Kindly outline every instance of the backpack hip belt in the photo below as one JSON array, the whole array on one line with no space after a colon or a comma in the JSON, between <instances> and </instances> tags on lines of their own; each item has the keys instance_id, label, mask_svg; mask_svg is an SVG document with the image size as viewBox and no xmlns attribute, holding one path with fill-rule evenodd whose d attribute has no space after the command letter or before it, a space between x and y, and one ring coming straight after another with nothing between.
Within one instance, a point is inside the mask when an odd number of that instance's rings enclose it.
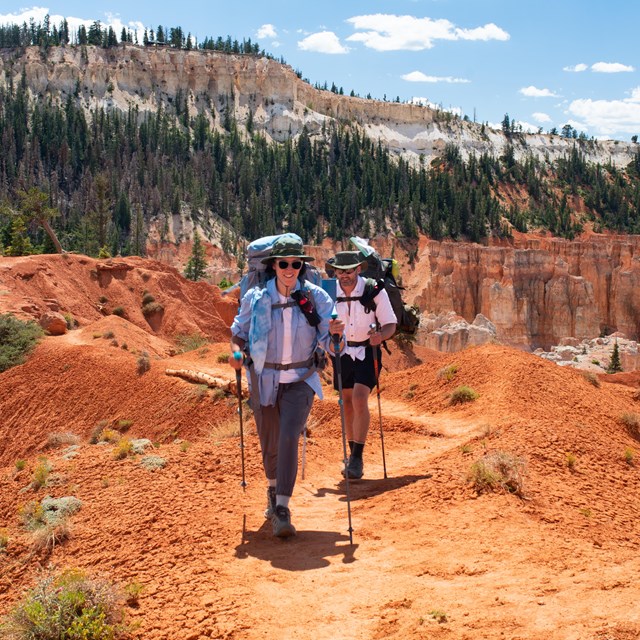
<instances>
[{"instance_id":1,"label":"backpack hip belt","mask_svg":"<svg viewBox=\"0 0 640 640\"><path fill-rule=\"evenodd\" d=\"M315 360L313 356L305 361L285 364L277 363L273 363L265 362L263 366L264 369L273 369L279 371L287 371L291 369L305 368L309 368L313 365Z\"/></svg>"},{"instance_id":2,"label":"backpack hip belt","mask_svg":"<svg viewBox=\"0 0 640 640\"><path fill-rule=\"evenodd\" d=\"M370 346L370 343L368 339L367 340L361 341L347 341L347 346L352 347Z\"/></svg>"}]
</instances>

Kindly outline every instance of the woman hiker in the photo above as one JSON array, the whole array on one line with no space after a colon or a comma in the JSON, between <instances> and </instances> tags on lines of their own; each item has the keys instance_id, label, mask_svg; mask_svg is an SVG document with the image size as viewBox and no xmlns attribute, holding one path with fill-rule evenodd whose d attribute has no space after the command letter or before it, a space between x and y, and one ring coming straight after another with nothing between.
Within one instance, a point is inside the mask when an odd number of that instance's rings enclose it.
<instances>
[{"instance_id":1,"label":"woman hiker","mask_svg":"<svg viewBox=\"0 0 640 640\"><path fill-rule=\"evenodd\" d=\"M268 484L268 501L265 516L271 519L274 536L285 538L295 535L289 505L297 476L299 440L311 408L315 394L323 398L318 368L319 361L323 360L338 322L332 319L334 304L329 295L320 287L304 279L306 263L314 259L304 253L302 242L285 237L275 241L269 256L262 261L276 275L263 286L255 286L243 296L239 311L231 326L232 349L244 351L250 390L250 403L255 416L262 454L263 466ZM244 362L231 356L229 360L232 367L238 371Z\"/></svg>"}]
</instances>

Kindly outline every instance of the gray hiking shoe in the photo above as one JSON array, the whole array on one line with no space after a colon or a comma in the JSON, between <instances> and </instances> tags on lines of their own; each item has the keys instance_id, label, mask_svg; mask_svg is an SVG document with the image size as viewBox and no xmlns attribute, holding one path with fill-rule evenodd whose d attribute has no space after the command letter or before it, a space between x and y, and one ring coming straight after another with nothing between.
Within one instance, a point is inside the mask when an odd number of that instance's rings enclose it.
<instances>
[{"instance_id":1,"label":"gray hiking shoe","mask_svg":"<svg viewBox=\"0 0 640 640\"><path fill-rule=\"evenodd\" d=\"M277 505L271 518L273 529L274 536L282 538L287 538L295 535L296 533L295 527L291 523L290 509L281 505Z\"/></svg>"},{"instance_id":2,"label":"gray hiking shoe","mask_svg":"<svg viewBox=\"0 0 640 640\"><path fill-rule=\"evenodd\" d=\"M265 518L270 519L273 515L275 511L276 503L276 491L275 487L267 487L267 507L264 512Z\"/></svg>"},{"instance_id":3,"label":"gray hiking shoe","mask_svg":"<svg viewBox=\"0 0 640 640\"><path fill-rule=\"evenodd\" d=\"M347 465L341 472L343 477L347 477L347 473L349 479L360 480L363 476L363 462L362 458L357 458L350 456L348 460Z\"/></svg>"}]
</instances>

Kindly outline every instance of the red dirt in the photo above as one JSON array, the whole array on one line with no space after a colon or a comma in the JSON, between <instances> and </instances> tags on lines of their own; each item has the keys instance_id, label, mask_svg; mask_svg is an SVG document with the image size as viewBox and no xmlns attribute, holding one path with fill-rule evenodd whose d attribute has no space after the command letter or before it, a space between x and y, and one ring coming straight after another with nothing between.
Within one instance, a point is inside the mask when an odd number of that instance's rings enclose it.
<instances>
[{"instance_id":1,"label":"red dirt","mask_svg":"<svg viewBox=\"0 0 640 640\"><path fill-rule=\"evenodd\" d=\"M304 479L299 475L291 510L299 535L287 542L274 539L263 515L265 488L253 420L245 420L246 491L240 487L241 467L235 398L165 374L166 368L195 370L232 380L231 369L217 360L228 349L226 324L230 308L215 287L184 282L177 272L152 261L125 259L132 268L102 286L90 275L96 262L80 256L46 256L28 259L0 259L0 311L19 310L27 297L33 309L45 309L54 297L62 310L81 320L81 327L62 336L45 338L25 364L0 374L0 528L8 530L8 546L0 555L0 617L33 585L41 568L78 567L103 574L120 585L136 580L145 586L137 608L126 607L127 619L137 626L131 636L147 640L217 638L252 640L277 638L378 640L382 638L627 640L640 637L637 576L640 568L638 435L622 424L621 415L640 413L636 378L594 385L579 372L506 347L490 345L448 355L394 346L382 378L381 405L388 479L383 476L377 395L371 396L371 433L365 452L365 479L350 484L353 545L349 543L345 485L339 474L342 451L337 395L327 387L324 401L316 401L309 426ZM19 506L46 495L79 497L83 508L70 518L70 538L50 553L31 551L31 534L20 525ZM487 452L510 452L526 462L523 498L509 493L477 493L468 477L471 466ZM132 420L127 437L149 437L168 465L152 472L139 466L141 455L115 460L112 445L91 445L88 441L98 421ZM162 323L155 332L138 313L145 288L166 306ZM178 356L174 335L196 330L211 338L210 345ZM28 487L41 454L53 464L53 480L38 492ZM78 456L64 460L64 446L50 447L51 434L68 432L80 437ZM101 296L130 310L131 321L103 314L92 305ZM460 384L472 387L479 395L474 402L451 406L450 395ZM140 375L137 364L142 350L150 355L151 369ZM456 370L449 382L444 372L454 364ZM27 461L22 472L15 469L18 458Z\"/></svg>"}]
</instances>

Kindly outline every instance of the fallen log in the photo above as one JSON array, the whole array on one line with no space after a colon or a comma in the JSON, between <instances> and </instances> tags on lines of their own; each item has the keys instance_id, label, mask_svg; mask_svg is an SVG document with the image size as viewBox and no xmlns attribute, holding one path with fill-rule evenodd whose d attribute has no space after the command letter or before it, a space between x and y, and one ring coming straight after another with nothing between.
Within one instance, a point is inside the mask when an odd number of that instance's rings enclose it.
<instances>
[{"instance_id":1,"label":"fallen log","mask_svg":"<svg viewBox=\"0 0 640 640\"><path fill-rule=\"evenodd\" d=\"M198 371L192 370L184 370L166 369L165 373L170 376L179 377L189 381L201 384L205 384L210 388L219 388L233 395L237 395L236 381L222 378ZM243 383L242 388L242 393L243 397L248 397L248 390Z\"/></svg>"}]
</instances>

